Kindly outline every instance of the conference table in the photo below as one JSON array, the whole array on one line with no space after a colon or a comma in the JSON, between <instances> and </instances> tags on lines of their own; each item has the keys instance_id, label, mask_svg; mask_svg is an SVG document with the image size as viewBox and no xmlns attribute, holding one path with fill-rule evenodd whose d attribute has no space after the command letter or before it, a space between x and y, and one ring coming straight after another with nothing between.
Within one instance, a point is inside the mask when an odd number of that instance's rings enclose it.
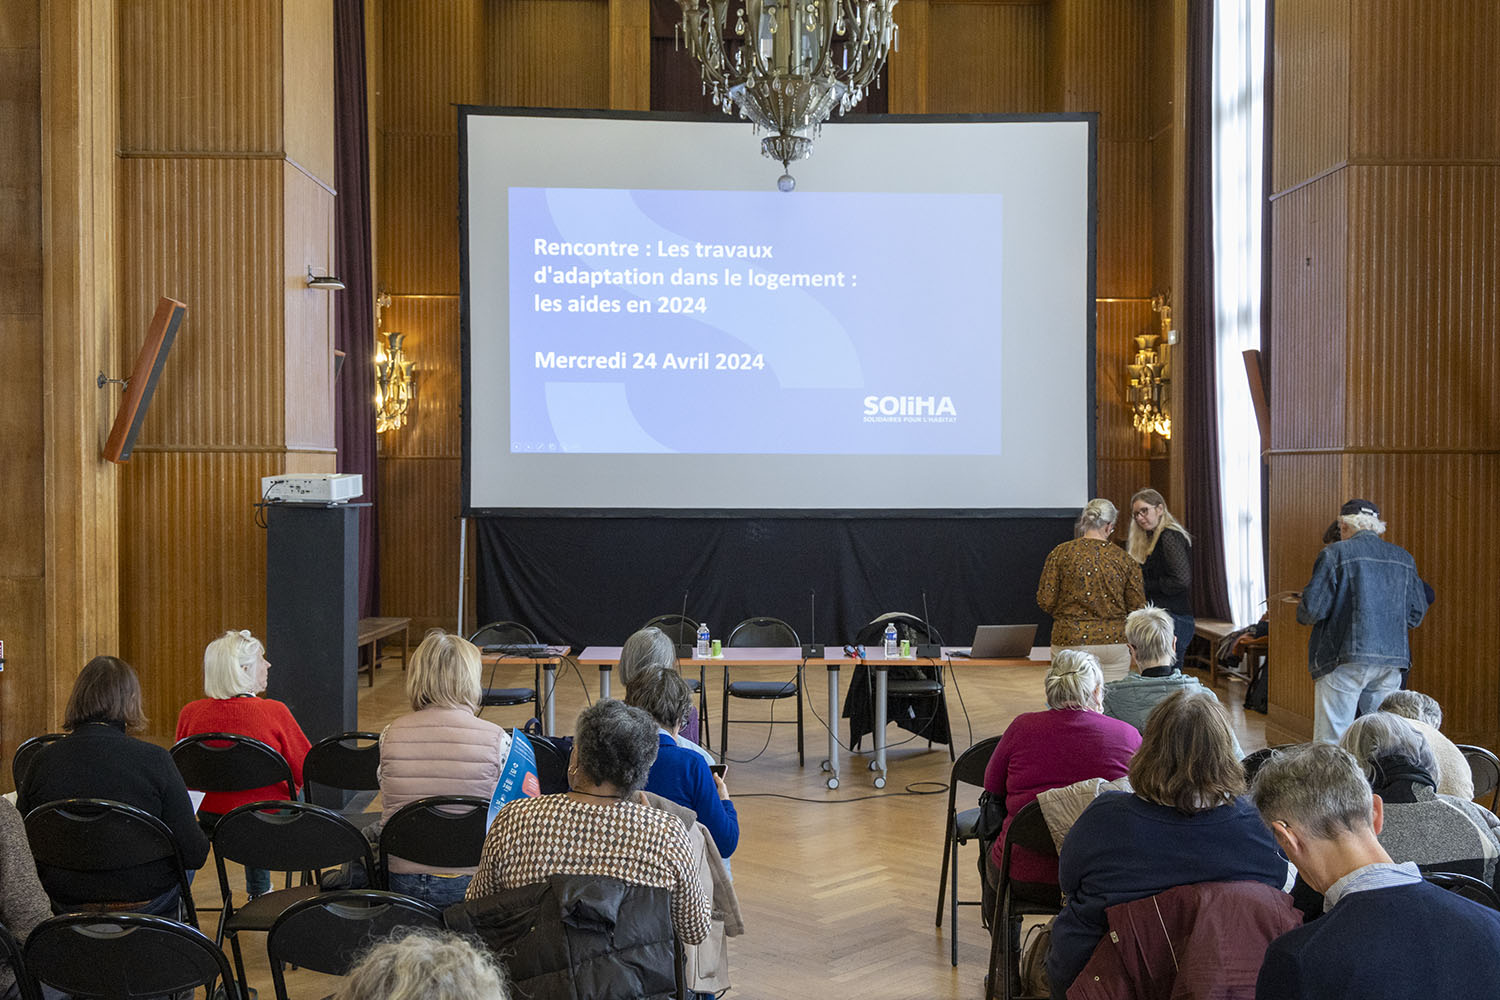
<instances>
[{"instance_id":1,"label":"conference table","mask_svg":"<svg viewBox=\"0 0 1500 1000\"><path fill-rule=\"evenodd\" d=\"M826 783L829 789L839 788L841 743L838 735L840 670L846 666L855 667L862 661L873 671L875 682L874 713L874 756L868 768L876 773L874 787L884 788L887 778L886 740L888 671L891 667L964 664L983 667L1000 667L1030 664L1028 659L969 658L955 655L965 647L943 647L940 657L897 656L887 659L881 647L866 648L864 657L846 654L843 646L827 646L822 657L804 657L800 647L724 647L719 656L682 658L680 668L716 666L749 668L824 667L828 672L828 758L820 765L827 774ZM600 698L610 698L612 672L620 657L621 646L589 646L576 658L578 663L598 667ZM708 722L700 718L700 726Z\"/></svg>"}]
</instances>

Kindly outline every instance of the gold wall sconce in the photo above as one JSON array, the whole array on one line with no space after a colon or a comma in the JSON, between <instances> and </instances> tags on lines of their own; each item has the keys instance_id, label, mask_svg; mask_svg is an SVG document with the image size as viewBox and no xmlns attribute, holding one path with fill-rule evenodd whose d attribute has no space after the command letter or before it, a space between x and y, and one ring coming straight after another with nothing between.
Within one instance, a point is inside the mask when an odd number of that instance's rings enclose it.
<instances>
[{"instance_id":1,"label":"gold wall sconce","mask_svg":"<svg viewBox=\"0 0 1500 1000\"><path fill-rule=\"evenodd\" d=\"M1152 297L1152 309L1160 316L1160 331L1142 334L1134 337L1137 348L1133 363L1128 365L1129 376L1127 400L1131 407L1134 428L1146 434L1155 433L1168 440L1172 432L1170 409L1170 366L1167 360L1167 349L1171 342L1171 308L1168 292Z\"/></svg>"}]
</instances>

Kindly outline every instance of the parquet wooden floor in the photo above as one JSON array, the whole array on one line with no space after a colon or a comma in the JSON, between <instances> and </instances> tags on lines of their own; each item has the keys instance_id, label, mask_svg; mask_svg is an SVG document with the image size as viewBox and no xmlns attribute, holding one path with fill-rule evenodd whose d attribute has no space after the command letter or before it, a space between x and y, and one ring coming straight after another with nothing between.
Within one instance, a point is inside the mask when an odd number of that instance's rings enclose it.
<instances>
[{"instance_id":1,"label":"parquet wooden floor","mask_svg":"<svg viewBox=\"0 0 1500 1000\"><path fill-rule=\"evenodd\" d=\"M818 764L826 755L826 672L808 673L809 710L806 719L807 766L797 766L795 726L764 727L749 723L731 725L728 783L740 816L742 835L732 866L748 932L730 942L732 997L753 1000L802 1000L810 995L865 1000L970 1000L981 997L988 942L975 906L959 910L959 968L951 967L948 916L940 930L934 924L950 762L945 749L915 741L891 749L888 787L876 791L864 756L844 757L840 789L828 791ZM1041 691L1044 664L1004 668L959 666L950 673L950 713L958 751L1003 729L1016 714L1045 707ZM377 672L375 686L360 689L360 728L377 730L407 710L399 667L394 663ZM598 690L593 668L559 672L557 719L561 730L571 733L573 717ZM1248 751L1266 745L1263 717L1238 708L1244 689L1237 683L1219 695L1229 705L1242 746ZM251 981L268 1000L272 994L262 935L246 935L243 944ZM330 978L295 970L288 978L292 997L321 998L335 987ZM961 897L972 898L979 892L973 845L962 849L959 872ZM212 860L195 882L195 897L201 906L218 905ZM710 670L708 705L713 739L717 741L722 672ZM484 716L507 727L525 722L524 709L488 709ZM768 703L735 702L734 714L766 714ZM959 809L975 804L978 790L965 787L959 792ZM795 719L792 704L776 703L775 719ZM202 923L210 935L217 914L205 912ZM893 726L888 730L893 743L910 736Z\"/></svg>"}]
</instances>

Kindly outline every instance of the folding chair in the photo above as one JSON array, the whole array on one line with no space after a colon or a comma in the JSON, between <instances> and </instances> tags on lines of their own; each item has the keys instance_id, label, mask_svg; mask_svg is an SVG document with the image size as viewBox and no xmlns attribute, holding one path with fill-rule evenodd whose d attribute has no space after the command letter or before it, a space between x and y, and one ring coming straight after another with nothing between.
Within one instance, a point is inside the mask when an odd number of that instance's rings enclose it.
<instances>
[{"instance_id":1,"label":"folding chair","mask_svg":"<svg viewBox=\"0 0 1500 1000\"><path fill-rule=\"evenodd\" d=\"M278 751L259 740L233 733L202 733L186 737L172 746L169 752L187 787L192 790L211 792L246 791L284 784L287 800L296 799L296 788L290 767ZM211 824L205 824L205 832L212 833Z\"/></svg>"},{"instance_id":2,"label":"folding chair","mask_svg":"<svg viewBox=\"0 0 1500 1000\"><path fill-rule=\"evenodd\" d=\"M78 998L108 998L112 1000L165 997L204 986L211 997L215 982L221 982L228 1000L236 1000L243 995L235 985L225 954L196 928L162 917L133 913L69 914L47 919L32 930L24 949L25 963L36 980Z\"/></svg>"},{"instance_id":3,"label":"folding chair","mask_svg":"<svg viewBox=\"0 0 1500 1000\"><path fill-rule=\"evenodd\" d=\"M113 872L160 862L171 872L147 899L160 895L175 884L179 891L179 911L190 925L197 927L198 919L181 850L169 828L160 819L132 805L105 799L76 798L45 803L31 810L25 818L27 837L45 889L55 898L59 891L51 884L55 870L98 877L99 891L90 902L138 902L132 899L119 899L118 891L111 888Z\"/></svg>"},{"instance_id":4,"label":"folding chair","mask_svg":"<svg viewBox=\"0 0 1500 1000\"><path fill-rule=\"evenodd\" d=\"M699 623L692 618L678 613L670 613L655 617L646 623L642 628L657 628L667 635L679 651L679 661L684 647L695 647ZM698 677L683 676L691 692L697 695L699 703L699 743L706 749L712 749L706 713L706 661L698 660ZM677 668L682 674L682 665L680 661Z\"/></svg>"},{"instance_id":5,"label":"folding chair","mask_svg":"<svg viewBox=\"0 0 1500 1000\"><path fill-rule=\"evenodd\" d=\"M326 797L318 793L324 788L338 792L379 791L380 733L354 731L337 734L319 741L310 748L303 762L304 799L338 810L363 830L379 818L379 813L352 813L344 811L343 804L335 807L327 801L315 801Z\"/></svg>"},{"instance_id":6,"label":"folding chair","mask_svg":"<svg viewBox=\"0 0 1500 1000\"><path fill-rule=\"evenodd\" d=\"M1424 880L1453 892L1465 898L1488 907L1493 910L1500 911L1500 896L1492 886L1478 878L1460 873L1436 871L1428 871L1421 874Z\"/></svg>"},{"instance_id":7,"label":"folding chair","mask_svg":"<svg viewBox=\"0 0 1500 1000\"><path fill-rule=\"evenodd\" d=\"M963 905L982 905L982 900L960 900L958 894L958 847L976 838L976 829L980 815L980 806L956 812L956 794L959 783L982 787L986 768L1001 737L996 736L980 741L969 748L951 765L946 828L935 925L941 928L944 905L944 896L950 875L952 880L950 900L951 904L950 936L953 968L958 966L958 906Z\"/></svg>"},{"instance_id":8,"label":"folding chair","mask_svg":"<svg viewBox=\"0 0 1500 1000\"><path fill-rule=\"evenodd\" d=\"M1497 803L1500 803L1500 761L1492 751L1480 746L1458 744L1458 748L1470 766L1474 788L1474 797L1477 801L1486 795L1490 796L1489 808L1493 812L1497 812Z\"/></svg>"},{"instance_id":9,"label":"folding chair","mask_svg":"<svg viewBox=\"0 0 1500 1000\"><path fill-rule=\"evenodd\" d=\"M1001 982L999 994L1003 1000L1010 1000L1014 997L1013 980L1019 979L1019 958L1011 932L1012 923L1019 925L1023 916L1032 915L1054 916L1062 910L1060 894L1057 905L1042 904L1015 898L1011 883L1010 868L1013 847L1020 847L1041 854L1055 856L1056 850L1039 803L1034 801L1024 807L1012 818L1005 837L996 893L996 910L991 922L992 937L989 962L989 973L986 978L986 1000L992 1000L996 994L995 983L997 977Z\"/></svg>"},{"instance_id":10,"label":"folding chair","mask_svg":"<svg viewBox=\"0 0 1500 1000\"><path fill-rule=\"evenodd\" d=\"M243 992L249 990L238 936L241 931L269 931L278 916L293 904L321 892L315 882L273 891L250 900L238 909L234 904L226 867L227 861L272 871L317 873L350 862L361 861L367 872L376 870L369 844L360 830L332 810L301 802L271 800L236 807L217 821L211 838L223 904L215 942L221 945L227 935L230 940L236 971Z\"/></svg>"},{"instance_id":11,"label":"folding chair","mask_svg":"<svg viewBox=\"0 0 1500 1000\"><path fill-rule=\"evenodd\" d=\"M532 703L534 715L540 718L543 713L540 695L542 689L540 662L535 662L532 687L501 688L493 687L496 674L501 666L497 663L491 666L488 683L482 690L480 707L506 707ZM491 622L470 636L469 641L478 647L495 646L535 646L539 642L532 630L526 626L512 621Z\"/></svg>"},{"instance_id":12,"label":"folding chair","mask_svg":"<svg viewBox=\"0 0 1500 1000\"><path fill-rule=\"evenodd\" d=\"M64 738L66 733L49 733L27 739L18 746L13 756L12 765L13 782L16 788L20 788L32 762L38 752L48 744Z\"/></svg>"},{"instance_id":13,"label":"folding chair","mask_svg":"<svg viewBox=\"0 0 1500 1000\"><path fill-rule=\"evenodd\" d=\"M331 891L294 903L278 916L268 932L267 949L277 1000L287 1000L284 966L288 964L326 974L345 976L361 953L372 944L403 928L443 929L442 914L436 907L404 895L375 889Z\"/></svg>"},{"instance_id":14,"label":"folding chair","mask_svg":"<svg viewBox=\"0 0 1500 1000\"><path fill-rule=\"evenodd\" d=\"M24 962L21 947L9 930L4 925L0 925L0 951L14 976L20 1000L41 1000L40 990Z\"/></svg>"},{"instance_id":15,"label":"folding chair","mask_svg":"<svg viewBox=\"0 0 1500 1000\"><path fill-rule=\"evenodd\" d=\"M382 828L379 847L379 885L389 889L389 861L392 856L442 870L469 868L478 866L487 830L488 800L473 796L430 796L410 803L398 810Z\"/></svg>"},{"instance_id":16,"label":"folding chair","mask_svg":"<svg viewBox=\"0 0 1500 1000\"><path fill-rule=\"evenodd\" d=\"M802 684L802 669L799 663L795 679L788 681L730 681L729 664L725 661L724 674L720 759L726 759L728 728L731 721L729 707L731 698L766 701L795 698L797 707L797 742L799 765L804 763L804 738ZM783 620L767 617L754 617L741 622L734 627L724 645L733 647L791 648L801 646L800 639L794 629ZM739 720L771 725L785 724L772 719Z\"/></svg>"},{"instance_id":17,"label":"folding chair","mask_svg":"<svg viewBox=\"0 0 1500 1000\"><path fill-rule=\"evenodd\" d=\"M930 749L936 736L947 744L950 760L957 760L946 703L943 660L898 663L887 670L887 723L894 722L916 735L925 737ZM868 647L881 645L886 624L894 624L899 638L916 645L930 643L943 644L937 629L915 615L903 612L893 612L879 616L863 626L855 638L857 643ZM862 737L856 734L854 713L857 702L864 700L864 731L873 728L875 688L868 667L861 663L852 674L844 715L851 718L851 738L857 748Z\"/></svg>"}]
</instances>

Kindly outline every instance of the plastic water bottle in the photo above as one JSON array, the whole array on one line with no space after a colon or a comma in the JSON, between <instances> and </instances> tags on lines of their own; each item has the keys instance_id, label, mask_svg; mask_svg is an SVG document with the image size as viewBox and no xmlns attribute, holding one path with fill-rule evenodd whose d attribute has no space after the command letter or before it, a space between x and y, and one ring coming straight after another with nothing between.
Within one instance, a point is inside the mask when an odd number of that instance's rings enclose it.
<instances>
[{"instance_id":1,"label":"plastic water bottle","mask_svg":"<svg viewBox=\"0 0 1500 1000\"><path fill-rule=\"evenodd\" d=\"M710 655L710 644L711 640L710 631L707 623L701 623L698 628L697 635L695 655L699 658L708 658Z\"/></svg>"},{"instance_id":2,"label":"plastic water bottle","mask_svg":"<svg viewBox=\"0 0 1500 1000\"><path fill-rule=\"evenodd\" d=\"M893 659L898 657L899 651L897 631L893 623L888 623L884 631L884 656L888 659Z\"/></svg>"}]
</instances>

